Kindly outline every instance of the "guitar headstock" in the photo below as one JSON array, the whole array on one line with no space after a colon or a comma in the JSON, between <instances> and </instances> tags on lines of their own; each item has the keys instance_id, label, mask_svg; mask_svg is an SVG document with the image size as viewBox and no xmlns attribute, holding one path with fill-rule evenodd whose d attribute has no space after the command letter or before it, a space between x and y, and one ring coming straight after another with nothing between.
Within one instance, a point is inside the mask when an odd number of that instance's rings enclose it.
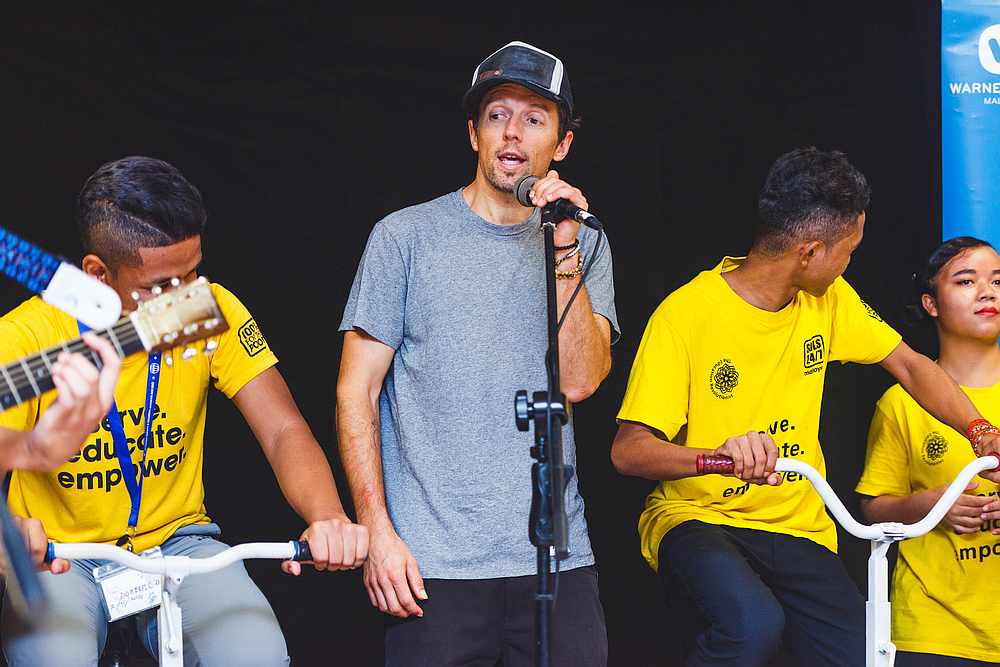
<instances>
[{"instance_id":1,"label":"guitar headstock","mask_svg":"<svg viewBox=\"0 0 1000 667\"><path fill-rule=\"evenodd\" d=\"M163 292L150 299L139 304L136 310L129 317L148 351L161 351L220 334L228 330L228 325L218 306L207 278L200 277L194 281Z\"/></svg>"}]
</instances>

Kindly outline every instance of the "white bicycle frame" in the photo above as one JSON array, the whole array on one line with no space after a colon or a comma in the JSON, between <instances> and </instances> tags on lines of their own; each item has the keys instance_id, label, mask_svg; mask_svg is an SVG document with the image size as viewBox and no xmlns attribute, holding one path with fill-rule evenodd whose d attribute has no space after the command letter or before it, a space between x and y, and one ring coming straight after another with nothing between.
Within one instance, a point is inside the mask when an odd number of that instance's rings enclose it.
<instances>
[{"instance_id":1,"label":"white bicycle frame","mask_svg":"<svg viewBox=\"0 0 1000 667\"><path fill-rule=\"evenodd\" d=\"M896 649L891 640L891 607L888 594L888 570L886 554L892 543L924 535L938 525L972 479L980 472L998 467L1000 460L995 456L984 456L967 464L924 518L913 524L887 522L865 525L856 521L824 478L811 466L795 459L779 458L775 466L776 471L798 473L808 478L838 523L848 532L857 537L871 541L871 554L868 560L868 599L866 605L866 667L893 667Z\"/></svg>"},{"instance_id":2,"label":"white bicycle frame","mask_svg":"<svg viewBox=\"0 0 1000 667\"><path fill-rule=\"evenodd\" d=\"M188 575L208 573L224 568L238 561L249 559L310 560L307 544L291 541L280 543L250 543L234 546L208 558L193 558L186 556L141 557L118 546L94 543L49 543L48 558L109 560L140 572L163 575L162 601L157 612L159 649L159 664L163 667L183 667L182 611L176 597L179 587Z\"/></svg>"}]
</instances>

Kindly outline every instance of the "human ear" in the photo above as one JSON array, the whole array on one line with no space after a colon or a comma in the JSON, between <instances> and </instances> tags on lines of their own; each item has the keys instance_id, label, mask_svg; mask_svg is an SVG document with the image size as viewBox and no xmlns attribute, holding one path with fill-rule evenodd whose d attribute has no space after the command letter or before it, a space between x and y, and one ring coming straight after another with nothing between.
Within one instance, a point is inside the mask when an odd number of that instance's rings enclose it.
<instances>
[{"instance_id":1,"label":"human ear","mask_svg":"<svg viewBox=\"0 0 1000 667\"><path fill-rule=\"evenodd\" d=\"M926 293L921 295L921 305L930 317L934 318L938 317L938 311L935 298Z\"/></svg>"},{"instance_id":2,"label":"human ear","mask_svg":"<svg viewBox=\"0 0 1000 667\"><path fill-rule=\"evenodd\" d=\"M468 127L470 144L474 152L478 152L478 138L476 130L471 119L466 122Z\"/></svg>"},{"instance_id":3,"label":"human ear","mask_svg":"<svg viewBox=\"0 0 1000 667\"><path fill-rule=\"evenodd\" d=\"M825 244L821 241L815 240L813 241L805 242L800 245L798 250L801 263L803 267L807 266L809 262L820 256L825 249Z\"/></svg>"},{"instance_id":4,"label":"human ear","mask_svg":"<svg viewBox=\"0 0 1000 667\"><path fill-rule=\"evenodd\" d=\"M563 160L568 154L575 135L572 130L569 130L557 146L552 159L557 162Z\"/></svg>"},{"instance_id":5,"label":"human ear","mask_svg":"<svg viewBox=\"0 0 1000 667\"><path fill-rule=\"evenodd\" d=\"M88 254L83 259L81 264L83 272L104 283L107 283L110 270L103 260L93 254Z\"/></svg>"}]
</instances>

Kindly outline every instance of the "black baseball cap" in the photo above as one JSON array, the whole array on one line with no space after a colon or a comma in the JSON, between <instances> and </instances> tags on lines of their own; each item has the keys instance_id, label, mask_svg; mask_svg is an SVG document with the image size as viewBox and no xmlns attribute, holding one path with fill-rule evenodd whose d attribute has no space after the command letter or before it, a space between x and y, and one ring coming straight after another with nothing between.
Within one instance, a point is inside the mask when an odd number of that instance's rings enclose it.
<instances>
[{"instance_id":1,"label":"black baseball cap","mask_svg":"<svg viewBox=\"0 0 1000 667\"><path fill-rule=\"evenodd\" d=\"M487 57L475 70L470 87L463 97L463 108L470 117L475 113L484 94L494 87L503 83L513 83L524 86L561 106L569 116L573 116L573 100L570 85L562 61L551 54L521 41L512 41Z\"/></svg>"}]
</instances>

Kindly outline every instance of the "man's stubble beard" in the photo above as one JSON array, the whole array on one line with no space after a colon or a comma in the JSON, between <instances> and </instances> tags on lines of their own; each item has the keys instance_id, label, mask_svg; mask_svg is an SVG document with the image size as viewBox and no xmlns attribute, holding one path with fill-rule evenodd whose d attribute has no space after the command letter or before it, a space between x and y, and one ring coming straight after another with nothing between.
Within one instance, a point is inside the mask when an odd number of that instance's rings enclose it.
<instances>
[{"instance_id":1,"label":"man's stubble beard","mask_svg":"<svg viewBox=\"0 0 1000 667\"><path fill-rule=\"evenodd\" d=\"M497 191L508 194L513 194L519 177L514 179L508 184L502 180L507 177L500 173L498 168L492 160L484 166L483 172L487 182Z\"/></svg>"}]
</instances>

